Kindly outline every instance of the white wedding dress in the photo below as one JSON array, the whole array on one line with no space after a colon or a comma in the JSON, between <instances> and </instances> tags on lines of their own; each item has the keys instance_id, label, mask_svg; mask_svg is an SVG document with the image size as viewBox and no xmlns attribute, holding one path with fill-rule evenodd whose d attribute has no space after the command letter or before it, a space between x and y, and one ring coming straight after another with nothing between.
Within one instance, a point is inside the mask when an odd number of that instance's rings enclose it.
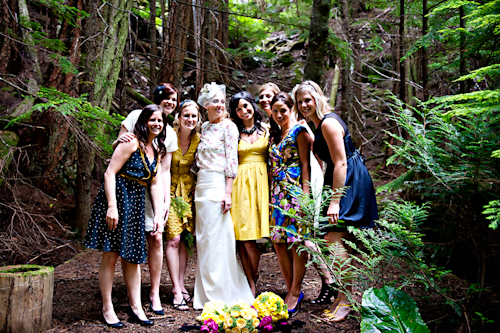
<instances>
[{"instance_id":1,"label":"white wedding dress","mask_svg":"<svg viewBox=\"0 0 500 333\"><path fill-rule=\"evenodd\" d=\"M198 178L195 193L196 221L196 234L197 254L196 275L193 305L194 309L203 309L205 303L209 301L222 301L229 306L241 301L251 304L255 301L245 275L237 260L234 228L230 213L222 214L223 210L221 204L226 185L225 176L223 172L205 169L201 169L198 173Z\"/></svg>"}]
</instances>

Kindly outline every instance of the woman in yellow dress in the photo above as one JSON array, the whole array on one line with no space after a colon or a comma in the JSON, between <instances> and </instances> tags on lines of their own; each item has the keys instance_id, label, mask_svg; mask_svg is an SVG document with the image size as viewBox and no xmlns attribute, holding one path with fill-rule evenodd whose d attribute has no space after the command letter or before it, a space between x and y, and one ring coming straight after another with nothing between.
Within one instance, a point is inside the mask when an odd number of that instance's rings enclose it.
<instances>
[{"instance_id":1,"label":"woman in yellow dress","mask_svg":"<svg viewBox=\"0 0 500 333\"><path fill-rule=\"evenodd\" d=\"M267 172L268 150L268 133L261 124L262 116L252 95L247 92L240 92L233 96L230 102L231 116L239 131L238 157L239 161L238 172L233 185L231 214L233 221L238 248L243 268L254 296L256 295L256 282L258 278L258 267L261 253L256 244L257 239L269 236L269 189Z\"/></svg>"},{"instance_id":2,"label":"woman in yellow dress","mask_svg":"<svg viewBox=\"0 0 500 333\"><path fill-rule=\"evenodd\" d=\"M195 182L194 175L190 169L195 161L195 154L200 140L200 136L198 132L201 121L199 107L197 103L191 100L186 100L181 103L178 112L175 117L174 125L178 138L178 144L179 148L173 153L171 167L171 188L170 190L171 202L166 232L167 241L166 252L167 264L173 285L173 305L175 310L185 311L189 309L187 303L191 302L191 298L184 285L184 279L188 258L188 254L185 243L182 238L186 239L186 235L194 233L195 225L193 214L192 206ZM179 197L188 204L189 208L182 218L177 215L179 214L175 208L174 199Z\"/></svg>"}]
</instances>

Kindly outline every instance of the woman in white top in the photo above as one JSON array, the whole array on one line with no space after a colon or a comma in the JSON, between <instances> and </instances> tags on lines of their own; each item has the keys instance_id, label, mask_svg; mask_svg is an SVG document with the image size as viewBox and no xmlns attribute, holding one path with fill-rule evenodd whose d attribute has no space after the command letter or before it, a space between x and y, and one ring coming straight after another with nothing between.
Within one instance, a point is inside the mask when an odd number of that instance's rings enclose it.
<instances>
[{"instance_id":1,"label":"woman in white top","mask_svg":"<svg viewBox=\"0 0 500 333\"><path fill-rule=\"evenodd\" d=\"M146 210L145 229L147 237L148 247L148 264L150 273L151 287L149 298L151 309L156 315L164 315L164 311L160 300L159 291L163 260L163 234L153 230L153 218L154 214L149 195L147 192L146 199ZM177 135L170 125L165 124L166 137L164 143L167 152L161 161L161 166L162 186L164 190L164 207L163 205L164 227L167 221L170 205L170 184L171 180L170 169L173 152L178 149L177 140ZM170 83L162 83L156 89L154 93L154 102L161 107L163 113L167 115L173 112L177 108L178 102L178 91ZM141 111L142 110L133 110L122 123L119 135L118 142L127 142L134 138L133 130Z\"/></svg>"},{"instance_id":2,"label":"woman in white top","mask_svg":"<svg viewBox=\"0 0 500 333\"><path fill-rule=\"evenodd\" d=\"M227 118L225 99L225 86L213 83L204 85L197 102L207 111L208 121L203 124L201 130L201 138L197 154L198 178L195 190L196 224L197 262L193 307L201 310L207 301L222 301L230 306L240 301L244 301L251 304L254 298L245 275L237 261L236 255L234 227L229 211L231 207L231 198L233 182L238 170L238 141L239 133L235 124Z\"/></svg>"}]
</instances>

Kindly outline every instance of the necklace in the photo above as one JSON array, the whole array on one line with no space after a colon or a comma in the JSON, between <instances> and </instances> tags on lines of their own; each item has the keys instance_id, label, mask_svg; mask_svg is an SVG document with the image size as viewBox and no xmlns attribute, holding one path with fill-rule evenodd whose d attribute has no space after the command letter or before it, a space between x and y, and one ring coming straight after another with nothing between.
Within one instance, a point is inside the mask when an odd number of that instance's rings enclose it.
<instances>
[{"instance_id":1,"label":"necklace","mask_svg":"<svg viewBox=\"0 0 500 333\"><path fill-rule=\"evenodd\" d=\"M256 125L254 123L254 125L251 129L247 130L246 128L242 128L241 132L245 134L250 135L254 133L257 129Z\"/></svg>"}]
</instances>

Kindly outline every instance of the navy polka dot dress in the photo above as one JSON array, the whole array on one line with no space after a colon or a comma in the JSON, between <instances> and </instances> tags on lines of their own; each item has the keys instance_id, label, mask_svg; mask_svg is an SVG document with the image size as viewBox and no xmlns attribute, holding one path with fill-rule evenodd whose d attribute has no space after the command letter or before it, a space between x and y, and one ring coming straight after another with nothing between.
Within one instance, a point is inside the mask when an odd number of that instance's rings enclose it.
<instances>
[{"instance_id":1,"label":"navy polka dot dress","mask_svg":"<svg viewBox=\"0 0 500 333\"><path fill-rule=\"evenodd\" d=\"M146 263L145 236L145 198L147 186L157 173L158 157L150 164L139 147L131 156L116 176L116 196L119 219L116 230L109 230L106 221L108 206L104 185L102 185L93 206L86 235L83 244L89 248L102 250L106 252L116 252L129 263L136 264Z\"/></svg>"}]
</instances>

